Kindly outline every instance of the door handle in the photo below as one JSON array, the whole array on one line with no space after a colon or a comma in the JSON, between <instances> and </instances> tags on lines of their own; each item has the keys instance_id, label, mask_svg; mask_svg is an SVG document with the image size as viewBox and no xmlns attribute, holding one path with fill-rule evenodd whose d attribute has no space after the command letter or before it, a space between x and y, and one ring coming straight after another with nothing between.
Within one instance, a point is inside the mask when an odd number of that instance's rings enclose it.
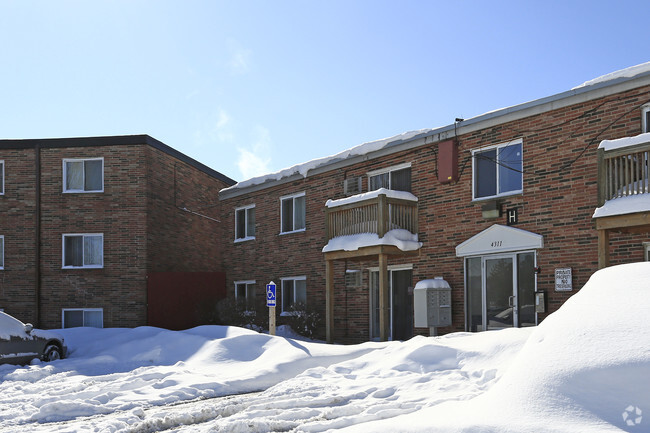
<instances>
[{"instance_id":1,"label":"door handle","mask_svg":"<svg viewBox=\"0 0 650 433\"><path fill-rule=\"evenodd\" d=\"M508 300L509 304L509 307L514 308L514 300L515 296L513 295L514 296L509 296Z\"/></svg>"}]
</instances>

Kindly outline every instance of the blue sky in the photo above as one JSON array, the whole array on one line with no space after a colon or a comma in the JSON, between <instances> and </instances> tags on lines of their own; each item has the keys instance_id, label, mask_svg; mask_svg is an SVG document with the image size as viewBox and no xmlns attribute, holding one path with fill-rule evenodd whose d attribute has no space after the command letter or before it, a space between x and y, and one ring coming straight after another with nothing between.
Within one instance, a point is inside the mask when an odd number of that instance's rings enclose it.
<instances>
[{"instance_id":1,"label":"blue sky","mask_svg":"<svg viewBox=\"0 0 650 433\"><path fill-rule=\"evenodd\" d=\"M646 32L649 1L364 1L346 0L308 1L196 0L174 1L0 1L0 138L37 138L137 134L146 133L239 181L344 150L356 145L408 131L451 124L456 117L470 118L488 111L559 93L597 76L649 61Z\"/></svg>"}]
</instances>

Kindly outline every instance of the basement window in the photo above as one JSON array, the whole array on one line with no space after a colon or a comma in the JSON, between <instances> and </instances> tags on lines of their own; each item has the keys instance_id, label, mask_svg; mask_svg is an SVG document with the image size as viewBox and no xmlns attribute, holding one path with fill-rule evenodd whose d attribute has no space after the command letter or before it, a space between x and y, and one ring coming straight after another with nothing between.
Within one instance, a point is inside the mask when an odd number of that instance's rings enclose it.
<instances>
[{"instance_id":1,"label":"basement window","mask_svg":"<svg viewBox=\"0 0 650 433\"><path fill-rule=\"evenodd\" d=\"M103 328L103 309L99 308L71 308L71 309L62 309L62 320L63 328L88 327Z\"/></svg>"},{"instance_id":2,"label":"basement window","mask_svg":"<svg viewBox=\"0 0 650 433\"><path fill-rule=\"evenodd\" d=\"M69 193L103 192L103 165L104 163L103 158L95 158L91 159L63 159L63 193Z\"/></svg>"}]
</instances>

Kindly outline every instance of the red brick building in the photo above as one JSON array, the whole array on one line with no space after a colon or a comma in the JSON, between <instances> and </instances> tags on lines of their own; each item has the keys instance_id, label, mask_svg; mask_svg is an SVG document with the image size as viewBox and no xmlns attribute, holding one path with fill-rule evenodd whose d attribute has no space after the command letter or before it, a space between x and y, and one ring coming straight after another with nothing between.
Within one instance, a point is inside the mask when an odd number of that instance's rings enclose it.
<instances>
[{"instance_id":1,"label":"red brick building","mask_svg":"<svg viewBox=\"0 0 650 433\"><path fill-rule=\"evenodd\" d=\"M21 319L42 327L97 326L120 327L150 324L171 327L185 327L200 323L198 305L223 294L222 240L227 236L219 222L220 210L215 204L215 191L234 184L232 180L147 135L131 136L32 140L0 140L0 173L2 178L0 196L0 308ZM167 278L154 278L161 272L168 272ZM157 281L156 285L148 284L148 278ZM166 310L170 302L175 305L173 310Z\"/></svg>"},{"instance_id":2,"label":"red brick building","mask_svg":"<svg viewBox=\"0 0 650 433\"><path fill-rule=\"evenodd\" d=\"M375 338L403 339L429 330L414 327L412 287L419 281L442 276L451 286L452 324L437 330L442 333L534 325L559 308L599 267L599 231L592 216L599 203L599 159L598 145L602 140L633 136L649 130L650 72L645 68L604 78L553 96L484 114L439 128L413 132L350 149L334 157L305 163L269 176L251 179L219 192L226 232L224 261L229 292L239 297L263 297L265 284L273 280L278 286L278 315L288 315L292 303L303 302L328 319L320 335L336 342L357 342ZM600 241L610 264L644 260L650 238L645 227L630 234L619 226ZM325 203L379 188L411 192L412 198L357 197L347 204L328 208ZM375 238L348 252L344 246L323 252L333 237L354 235L366 232L374 233ZM421 248L405 248L397 242L385 241L384 233L396 227L416 236ZM641 149L638 157L623 156L621 160L640 159L637 170L648 174L647 150Z\"/></svg>"}]
</instances>

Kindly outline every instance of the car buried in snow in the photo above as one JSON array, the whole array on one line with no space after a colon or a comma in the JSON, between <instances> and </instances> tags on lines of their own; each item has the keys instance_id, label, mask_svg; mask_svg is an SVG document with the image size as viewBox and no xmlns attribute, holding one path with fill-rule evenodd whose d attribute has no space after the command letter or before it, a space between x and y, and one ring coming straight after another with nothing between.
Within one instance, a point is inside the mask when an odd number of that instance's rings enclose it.
<instances>
[{"instance_id":1,"label":"car buried in snow","mask_svg":"<svg viewBox=\"0 0 650 433\"><path fill-rule=\"evenodd\" d=\"M25 324L19 320L3 312L0 312L0 364L26 364L30 362L34 359L39 359L43 361L52 361L64 358L67 354L67 347L62 337L54 332L36 329L30 324Z\"/></svg>"}]
</instances>

